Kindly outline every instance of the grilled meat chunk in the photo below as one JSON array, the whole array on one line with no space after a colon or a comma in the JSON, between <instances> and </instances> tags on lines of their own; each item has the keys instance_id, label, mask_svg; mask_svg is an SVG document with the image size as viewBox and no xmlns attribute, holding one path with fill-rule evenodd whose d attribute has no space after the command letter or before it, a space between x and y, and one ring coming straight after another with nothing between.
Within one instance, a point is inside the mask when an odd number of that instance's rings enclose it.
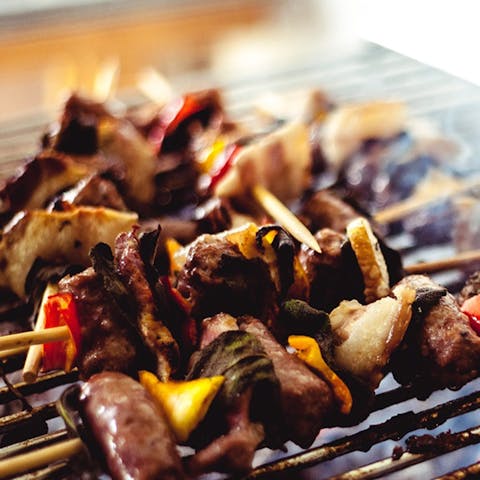
<instances>
[{"instance_id":1,"label":"grilled meat chunk","mask_svg":"<svg viewBox=\"0 0 480 480\"><path fill-rule=\"evenodd\" d=\"M0 183L0 225L5 224L17 211L45 207L48 201L57 193L73 185L89 174L89 167L77 163L69 156L55 152L43 152L25 164L21 170L14 176Z\"/></svg>"},{"instance_id":2,"label":"grilled meat chunk","mask_svg":"<svg viewBox=\"0 0 480 480\"><path fill-rule=\"evenodd\" d=\"M177 452L174 437L160 408L141 385L128 376L115 372L105 372L93 376L82 388L80 398L84 417L95 439L101 448L110 474L114 480L134 479L139 480L176 480L185 478L180 458Z\"/></svg>"},{"instance_id":3,"label":"grilled meat chunk","mask_svg":"<svg viewBox=\"0 0 480 480\"><path fill-rule=\"evenodd\" d=\"M188 299L192 305L192 315L199 320L220 312L225 312L234 315L251 314L263 319L269 318L276 307L276 296L275 287L272 282L267 264L260 258L247 259L240 251L238 247L224 238L217 236L204 235L190 247L184 267L180 274L178 288L181 294Z\"/></svg>"},{"instance_id":4,"label":"grilled meat chunk","mask_svg":"<svg viewBox=\"0 0 480 480\"><path fill-rule=\"evenodd\" d=\"M54 201L52 206L54 210L68 210L72 205L100 206L126 212L127 208L114 183L109 180L98 175L94 175L81 180L72 188L64 192L58 197Z\"/></svg>"},{"instance_id":5,"label":"grilled meat chunk","mask_svg":"<svg viewBox=\"0 0 480 480\"><path fill-rule=\"evenodd\" d=\"M281 389L280 396L287 437L303 448L309 447L315 439L326 418L333 409L334 402L333 395L329 386L312 372L308 368L302 361L287 352L274 338L265 325L253 317L240 317L239 322L240 328L255 336L261 343L267 355L272 361Z\"/></svg>"},{"instance_id":6,"label":"grilled meat chunk","mask_svg":"<svg viewBox=\"0 0 480 480\"><path fill-rule=\"evenodd\" d=\"M225 376L225 382L197 435L196 443L201 447L189 461L188 468L190 473L197 474L214 470L244 472L250 470L255 452L266 436L266 430L271 433L272 424L280 424L280 412L277 407L279 389L272 362L266 355L258 339L245 332L240 332L235 318L227 314L221 313L203 321L202 349L193 355L189 378L221 374Z\"/></svg>"},{"instance_id":7,"label":"grilled meat chunk","mask_svg":"<svg viewBox=\"0 0 480 480\"><path fill-rule=\"evenodd\" d=\"M313 232L323 228L329 228L340 233L344 233L347 225L350 221L362 215L351 206L329 190L321 190L314 193L308 200L303 203L302 208L300 212L300 216L309 229Z\"/></svg>"},{"instance_id":8,"label":"grilled meat chunk","mask_svg":"<svg viewBox=\"0 0 480 480\"><path fill-rule=\"evenodd\" d=\"M399 284L409 286L416 290L416 300L414 304L414 315L406 336L401 348L396 352L393 358L393 372L398 381L402 383L413 382L424 388L459 387L479 375L480 363L480 338L472 329L469 322L468 316L461 312L454 296L425 276L419 275L411 275L404 278Z\"/></svg>"},{"instance_id":9,"label":"grilled meat chunk","mask_svg":"<svg viewBox=\"0 0 480 480\"><path fill-rule=\"evenodd\" d=\"M480 293L480 270L470 275L470 276L458 296L458 303L460 306L468 299Z\"/></svg>"},{"instance_id":10,"label":"grilled meat chunk","mask_svg":"<svg viewBox=\"0 0 480 480\"><path fill-rule=\"evenodd\" d=\"M105 301L105 293L102 287L102 281L91 267L73 277L66 277L59 282L59 291L72 293L75 300L81 329L82 347L78 355L77 362L82 378L88 378L92 375L104 371L118 371L130 374L135 374L138 368L137 361L137 350L140 351L139 345L135 344L135 337L128 326L123 323L111 303Z\"/></svg>"},{"instance_id":11,"label":"grilled meat chunk","mask_svg":"<svg viewBox=\"0 0 480 480\"><path fill-rule=\"evenodd\" d=\"M157 374L161 380L166 381L178 365L179 359L179 350L178 345L169 330L161 319L155 305L153 294L146 276L145 267L139 251L139 244L134 231L122 233L117 237L115 244L115 252L116 268L126 286L135 299L137 307L137 321L138 329L145 343L157 360Z\"/></svg>"},{"instance_id":12,"label":"grilled meat chunk","mask_svg":"<svg viewBox=\"0 0 480 480\"><path fill-rule=\"evenodd\" d=\"M334 308L344 299L363 299L363 290L364 286L361 272L355 258L343 249L346 240L346 236L329 228L323 228L317 232L315 236L322 250L320 254L303 245L299 253L299 260L306 273L310 286L310 296L309 303L315 308L329 312Z\"/></svg>"}]
</instances>

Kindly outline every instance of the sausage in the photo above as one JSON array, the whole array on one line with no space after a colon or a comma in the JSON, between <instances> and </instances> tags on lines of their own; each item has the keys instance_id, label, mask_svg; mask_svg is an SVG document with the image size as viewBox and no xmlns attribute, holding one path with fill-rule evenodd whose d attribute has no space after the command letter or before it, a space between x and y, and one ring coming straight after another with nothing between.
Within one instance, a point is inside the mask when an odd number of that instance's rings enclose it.
<instances>
[{"instance_id":1,"label":"sausage","mask_svg":"<svg viewBox=\"0 0 480 480\"><path fill-rule=\"evenodd\" d=\"M109 472L114 480L176 480L185 478L173 435L161 410L154 402L145 389L137 382L124 374L116 372L103 372L93 376L82 387L80 398L84 418L103 453Z\"/></svg>"}]
</instances>

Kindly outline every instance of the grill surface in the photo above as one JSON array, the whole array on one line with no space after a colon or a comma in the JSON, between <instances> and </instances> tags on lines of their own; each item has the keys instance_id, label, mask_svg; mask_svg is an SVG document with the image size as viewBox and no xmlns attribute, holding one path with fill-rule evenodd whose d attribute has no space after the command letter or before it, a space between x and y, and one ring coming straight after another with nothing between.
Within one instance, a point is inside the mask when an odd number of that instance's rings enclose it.
<instances>
[{"instance_id":1,"label":"grill surface","mask_svg":"<svg viewBox=\"0 0 480 480\"><path fill-rule=\"evenodd\" d=\"M256 459L257 468L246 478L291 478L294 470L296 478L314 479L323 478L347 479L386 478L438 478L447 479L480 478L480 431L478 411L480 404L480 380L475 380L458 391L422 392L423 401L415 399L417 392L411 388L398 386L390 376L382 383L370 417L354 428L335 428L322 431L313 447L305 452L290 445L286 454L261 450ZM246 117L253 98L271 92L287 95L295 102L297 90L313 87L322 88L340 103L350 100L395 97L406 101L414 115L431 118L446 136L453 137L464 146L462 154L452 168L467 169L480 154L480 89L460 80L377 46L368 44L355 53L332 61L314 62L268 76L246 78L237 84L219 85L224 90L226 102L234 115ZM54 402L66 385L76 381L78 375L57 373L45 375L32 386L18 381L21 358L3 360L3 369L11 385L0 387L0 402L3 406L0 421L1 459L67 439L68 433L56 413ZM21 159L35 151L41 131L52 116L43 112L36 117L0 125L0 177L10 174ZM434 435L451 430L450 440L445 448L419 453L406 453L396 460L392 458L393 446L404 445L404 439L414 433L424 433L428 430ZM61 462L18 478L32 479L73 477L67 462ZM212 86L212 79L205 77L189 77L178 81L179 90ZM142 98L126 93L124 99L127 104L141 104ZM445 250L439 249L436 254L441 256ZM29 403L20 399L24 395Z\"/></svg>"}]
</instances>

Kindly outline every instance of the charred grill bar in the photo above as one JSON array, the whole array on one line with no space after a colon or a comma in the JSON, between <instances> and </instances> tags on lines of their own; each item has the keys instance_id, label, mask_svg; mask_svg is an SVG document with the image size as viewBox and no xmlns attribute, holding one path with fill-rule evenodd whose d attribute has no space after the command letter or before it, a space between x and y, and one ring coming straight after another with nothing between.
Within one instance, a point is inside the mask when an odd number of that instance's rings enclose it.
<instances>
[{"instance_id":1,"label":"charred grill bar","mask_svg":"<svg viewBox=\"0 0 480 480\"><path fill-rule=\"evenodd\" d=\"M343 479L378 478L422 462L435 462L443 455L480 442L480 426L469 412L479 411L480 403L480 380L469 383L459 394L450 394L448 402L438 398L438 393L421 392L421 398L436 397L426 406L412 406L408 403L419 394L418 387L396 387L380 393L376 396L371 415L354 433L341 431L334 440L322 441L322 434L313 448L261 465L248 475L248 479L277 478L283 473L286 479L293 472L306 471L311 467L334 459L341 465L346 457L357 451L368 451L374 446L390 439L404 446L402 439L420 428L434 429L440 426L448 439L442 442L437 431L432 432L432 443L421 451L393 452L393 446L376 456L372 454L366 461L357 461L358 468L339 474L329 474L330 478ZM264 79L256 79L241 85L225 85L227 104L232 105L236 115L243 113L251 98L270 88L280 93L306 87L319 86L331 92L340 102L366 97L398 96L410 105L414 114L428 115L452 133L468 141L471 156L480 154L480 131L474 127L480 115L480 91L472 86L400 56L370 45L360 54L329 63L314 64ZM0 458L7 458L65 440L70 436L58 416L54 401L60 394L62 387L76 381L79 375L74 371L68 374L58 373L44 375L35 384L29 385L19 382L0 388L0 402L3 406L0 421L0 434L2 438ZM27 124L0 129L0 177L8 175L18 163L18 159L32 151L32 139L38 138L38 132L46 122L46 118L39 118ZM66 460L19 477L31 479L56 478L72 478L70 463ZM480 473L480 463L467 464L438 478L447 479L471 478ZM18 379L19 359L10 359L2 364L8 379ZM464 414L467 419L464 428L447 435L448 421ZM21 401L25 396L29 403L20 408L11 405ZM318 466L315 478L328 476ZM379 413L388 420L378 422ZM415 258L415 251L408 250L411 258ZM471 461L478 457L479 448Z\"/></svg>"}]
</instances>

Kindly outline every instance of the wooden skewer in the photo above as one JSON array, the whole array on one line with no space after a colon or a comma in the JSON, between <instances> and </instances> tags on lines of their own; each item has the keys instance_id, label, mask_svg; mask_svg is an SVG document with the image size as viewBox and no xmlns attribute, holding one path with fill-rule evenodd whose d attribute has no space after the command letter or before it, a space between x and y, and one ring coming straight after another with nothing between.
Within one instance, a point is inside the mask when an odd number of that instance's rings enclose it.
<instances>
[{"instance_id":1,"label":"wooden skewer","mask_svg":"<svg viewBox=\"0 0 480 480\"><path fill-rule=\"evenodd\" d=\"M70 331L68 326L60 326L51 328L34 331L23 332L15 334L3 336L0 337L0 351L12 349L16 349L22 347L27 347L31 345L36 345L66 340L70 338Z\"/></svg>"},{"instance_id":2,"label":"wooden skewer","mask_svg":"<svg viewBox=\"0 0 480 480\"><path fill-rule=\"evenodd\" d=\"M303 223L279 200L270 192L260 185L255 185L252 189L253 195L258 202L272 218L288 231L291 235L299 241L304 243L315 251L321 254L321 249L316 239Z\"/></svg>"},{"instance_id":3,"label":"wooden skewer","mask_svg":"<svg viewBox=\"0 0 480 480\"><path fill-rule=\"evenodd\" d=\"M403 201L398 202L378 212L373 215L374 219L379 223L390 223L394 221L400 220L410 214L415 212L421 208L425 207L434 202L451 197L460 193L465 192L472 188L480 186L480 180L476 179L470 182L461 182L455 185L445 186L435 191L435 193L427 195L414 196Z\"/></svg>"},{"instance_id":4,"label":"wooden skewer","mask_svg":"<svg viewBox=\"0 0 480 480\"><path fill-rule=\"evenodd\" d=\"M37 377L41 366L43 355L43 344L39 344L37 345L32 345L28 348L28 352L25 361L22 373L23 378L26 383L34 383ZM45 312L44 308L49 296L57 293L57 286L50 284L48 284L43 294L36 321L34 331L39 331L44 329L45 323Z\"/></svg>"},{"instance_id":5,"label":"wooden skewer","mask_svg":"<svg viewBox=\"0 0 480 480\"><path fill-rule=\"evenodd\" d=\"M13 457L0 460L0 478L5 478L32 470L49 464L61 460L69 458L79 453L84 447L82 441L78 438L68 440L36 450L22 454Z\"/></svg>"},{"instance_id":6,"label":"wooden skewer","mask_svg":"<svg viewBox=\"0 0 480 480\"><path fill-rule=\"evenodd\" d=\"M452 257L445 259L427 262L422 262L404 267L404 269L408 274L429 273L433 273L446 270L454 269L469 263L480 261L480 249L478 250L473 250L460 253Z\"/></svg>"},{"instance_id":7,"label":"wooden skewer","mask_svg":"<svg viewBox=\"0 0 480 480\"><path fill-rule=\"evenodd\" d=\"M20 347L0 351L0 360L1 360L17 355L22 354L28 351L28 347L24 346Z\"/></svg>"}]
</instances>

